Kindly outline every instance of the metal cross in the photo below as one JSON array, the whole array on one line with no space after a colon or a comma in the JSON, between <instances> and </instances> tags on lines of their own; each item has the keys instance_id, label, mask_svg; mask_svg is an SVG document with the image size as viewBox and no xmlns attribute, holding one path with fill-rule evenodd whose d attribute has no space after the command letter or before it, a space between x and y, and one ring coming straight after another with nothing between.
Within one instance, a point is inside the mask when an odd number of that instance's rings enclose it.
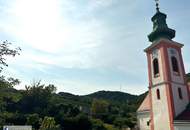
<instances>
[{"instance_id":1,"label":"metal cross","mask_svg":"<svg viewBox=\"0 0 190 130\"><path fill-rule=\"evenodd\" d=\"M155 0L156 4L156 9L158 13L159 11L159 0Z\"/></svg>"}]
</instances>

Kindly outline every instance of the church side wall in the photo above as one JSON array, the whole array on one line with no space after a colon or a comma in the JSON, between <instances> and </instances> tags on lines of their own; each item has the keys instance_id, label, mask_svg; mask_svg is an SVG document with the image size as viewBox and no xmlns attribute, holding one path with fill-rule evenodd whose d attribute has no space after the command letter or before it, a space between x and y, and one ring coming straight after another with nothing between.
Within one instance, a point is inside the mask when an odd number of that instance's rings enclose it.
<instances>
[{"instance_id":1,"label":"church side wall","mask_svg":"<svg viewBox=\"0 0 190 130\"><path fill-rule=\"evenodd\" d=\"M181 59L180 61L179 51L175 50L177 49L172 48L168 48L168 52L169 60L170 69L172 84L172 90L174 103L175 111L175 116L179 115L186 107L189 101L188 99L187 86L185 84L183 70L182 68L183 66L181 62L180 63ZM172 66L171 57L173 57L171 56L176 57L176 58L178 62L179 72L178 74L173 71ZM182 99L180 99L178 89L180 88L182 92Z\"/></svg>"},{"instance_id":2,"label":"church side wall","mask_svg":"<svg viewBox=\"0 0 190 130\"><path fill-rule=\"evenodd\" d=\"M164 84L165 85L159 85L161 86L152 88L152 101L154 120L154 130L170 130L170 123L169 116L168 103L166 91L166 87L169 87ZM156 90L158 89L158 87L160 91L160 95L161 99L159 101L157 98Z\"/></svg>"},{"instance_id":3,"label":"church side wall","mask_svg":"<svg viewBox=\"0 0 190 130\"><path fill-rule=\"evenodd\" d=\"M138 125L140 130L150 130L150 124L147 123L150 121L150 113L148 112L144 112L146 113L137 113Z\"/></svg>"},{"instance_id":4,"label":"church side wall","mask_svg":"<svg viewBox=\"0 0 190 130\"><path fill-rule=\"evenodd\" d=\"M175 113L176 116L180 114L181 112L185 110L188 103L189 103L188 99L188 95L186 90L186 86L182 85L180 85L172 83L172 89L173 95L174 99L173 97L174 101ZM182 97L184 98L180 99L178 92L178 88L181 88L182 92Z\"/></svg>"},{"instance_id":5,"label":"church side wall","mask_svg":"<svg viewBox=\"0 0 190 130\"><path fill-rule=\"evenodd\" d=\"M190 130L190 124L174 124L174 130Z\"/></svg>"}]
</instances>

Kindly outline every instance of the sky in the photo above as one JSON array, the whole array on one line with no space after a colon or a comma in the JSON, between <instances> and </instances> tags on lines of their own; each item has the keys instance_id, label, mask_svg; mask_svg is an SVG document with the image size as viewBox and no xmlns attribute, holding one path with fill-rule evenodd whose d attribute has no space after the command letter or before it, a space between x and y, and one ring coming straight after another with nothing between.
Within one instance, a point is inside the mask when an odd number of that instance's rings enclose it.
<instances>
[{"instance_id":1,"label":"sky","mask_svg":"<svg viewBox=\"0 0 190 130\"><path fill-rule=\"evenodd\" d=\"M21 80L21 84L15 87L18 89L24 89L24 86L30 84L34 81L40 80L45 84L54 84L58 91L69 92L74 94L83 95L102 90L117 91L121 91L133 94L140 94L148 90L148 80L146 55L142 50L151 44L146 37L152 30L151 18L155 13L155 4L154 0L7 0L0 0L0 41L8 40L13 46L22 48L21 55L14 57L7 57L8 68L4 68L2 73L7 76L15 77ZM184 44L183 53L186 72L190 72L190 58L189 54L190 46L190 39L189 35L190 19L190 0L185 0L181 1L177 0L160 0L160 10L168 15L167 22L169 27L176 30L176 36L174 40Z\"/></svg>"}]
</instances>

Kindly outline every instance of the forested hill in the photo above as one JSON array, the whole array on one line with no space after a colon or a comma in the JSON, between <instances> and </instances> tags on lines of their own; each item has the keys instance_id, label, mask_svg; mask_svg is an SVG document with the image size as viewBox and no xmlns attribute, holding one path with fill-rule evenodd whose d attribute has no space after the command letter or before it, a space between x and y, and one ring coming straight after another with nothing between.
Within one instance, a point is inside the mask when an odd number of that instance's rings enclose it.
<instances>
[{"instance_id":1,"label":"forested hill","mask_svg":"<svg viewBox=\"0 0 190 130\"><path fill-rule=\"evenodd\" d=\"M4 125L10 124L17 125L32 125L36 130L40 129L46 126L51 123L47 121L51 121L54 125L50 127L55 127L55 130L62 130L60 129L68 130L72 130L76 129L81 130L117 130L122 127L134 127L136 123L136 110L143 99L145 94L139 96L126 93L122 92L102 91L97 92L87 95L80 96L67 93L63 92L55 93L56 87L53 85L44 85L39 82L28 86L26 86L26 90L18 90L14 89L14 84L16 84L16 80L7 81L2 78L4 80L0 80L0 129Z\"/></svg>"},{"instance_id":2,"label":"forested hill","mask_svg":"<svg viewBox=\"0 0 190 130\"><path fill-rule=\"evenodd\" d=\"M137 105L137 107L139 103L141 103L144 98L146 94L147 93L144 93L140 95L135 95L123 92L117 91L99 91L97 92L96 92L86 95L81 96L72 94L71 93L59 92L58 94L67 99L79 100L83 100L83 101L87 100L92 101L94 99L105 100L110 102L119 103L133 103Z\"/></svg>"},{"instance_id":3,"label":"forested hill","mask_svg":"<svg viewBox=\"0 0 190 130\"><path fill-rule=\"evenodd\" d=\"M85 96L83 97L88 97L93 98L106 100L110 101L119 102L125 102L138 100L139 96L126 93L117 91L99 91Z\"/></svg>"}]
</instances>

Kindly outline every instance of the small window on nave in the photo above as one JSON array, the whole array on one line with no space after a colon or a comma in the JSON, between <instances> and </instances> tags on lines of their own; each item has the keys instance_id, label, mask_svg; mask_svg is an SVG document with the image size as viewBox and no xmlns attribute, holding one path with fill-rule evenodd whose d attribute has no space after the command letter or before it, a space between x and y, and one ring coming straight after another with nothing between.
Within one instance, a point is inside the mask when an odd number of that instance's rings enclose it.
<instances>
[{"instance_id":1,"label":"small window on nave","mask_svg":"<svg viewBox=\"0 0 190 130\"><path fill-rule=\"evenodd\" d=\"M151 125L150 124L150 121L147 121L147 126Z\"/></svg>"}]
</instances>

